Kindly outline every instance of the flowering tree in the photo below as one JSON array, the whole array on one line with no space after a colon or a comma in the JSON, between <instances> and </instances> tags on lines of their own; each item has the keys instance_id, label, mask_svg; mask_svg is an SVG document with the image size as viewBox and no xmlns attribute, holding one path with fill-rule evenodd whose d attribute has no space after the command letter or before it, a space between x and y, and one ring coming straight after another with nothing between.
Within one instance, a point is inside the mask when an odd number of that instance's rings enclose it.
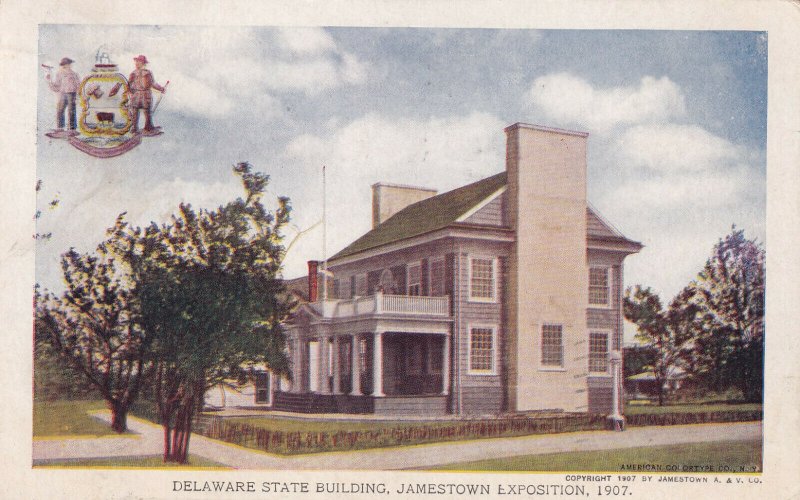
<instances>
[{"instance_id":1,"label":"flowering tree","mask_svg":"<svg viewBox=\"0 0 800 500\"><path fill-rule=\"evenodd\" d=\"M288 363L284 351L284 338L281 325L287 314L289 304L284 298L282 281L278 277L284 252L281 230L288 221L290 210L288 199L280 198L273 214L260 202L269 177L252 172L250 164L240 163L233 169L243 182L245 196L213 210L196 210L183 203L168 224L136 228L119 219L112 231L129 251L125 254L136 284L134 292L141 310L140 326L153 340L149 357L153 371L152 387L159 418L164 430L164 460L186 463L193 418L202 407L206 389L238 376L248 365L261 364L276 373L288 373Z\"/></svg>"},{"instance_id":2,"label":"flowering tree","mask_svg":"<svg viewBox=\"0 0 800 500\"><path fill-rule=\"evenodd\" d=\"M62 256L62 267L66 290L62 295L56 296L49 293L35 293L36 320L35 324L37 341L47 341L55 352L76 372L82 374L87 382L103 397L112 413L112 428L119 433L127 429L127 415L131 405L137 398L146 375L145 359L151 342L137 322L138 307L127 276L112 251L121 243L111 238L99 246L96 254L80 254L71 249Z\"/></svg>"}]
</instances>

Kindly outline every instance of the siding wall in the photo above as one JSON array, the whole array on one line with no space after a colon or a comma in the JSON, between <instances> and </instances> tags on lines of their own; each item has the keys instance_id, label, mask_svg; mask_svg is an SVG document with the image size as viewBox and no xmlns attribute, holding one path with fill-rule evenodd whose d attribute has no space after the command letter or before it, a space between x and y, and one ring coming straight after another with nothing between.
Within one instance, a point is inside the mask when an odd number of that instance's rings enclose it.
<instances>
[{"instance_id":1,"label":"siding wall","mask_svg":"<svg viewBox=\"0 0 800 500\"><path fill-rule=\"evenodd\" d=\"M471 415L497 414L504 409L504 393L505 361L502 349L505 339L503 301L506 276L506 260L511 245L502 245L490 242L464 242L460 244L455 260L454 301L457 301L459 316L454 326L455 332L454 348L458 353L458 365L454 367L455 384L452 412ZM492 303L469 301L470 256L497 258L497 300ZM493 326L496 332L494 374L489 375L469 373L470 326Z\"/></svg>"},{"instance_id":2,"label":"siding wall","mask_svg":"<svg viewBox=\"0 0 800 500\"><path fill-rule=\"evenodd\" d=\"M505 192L503 192L490 202L468 218L463 222L474 224L501 226L505 225L504 205L505 201Z\"/></svg>"},{"instance_id":3,"label":"siding wall","mask_svg":"<svg viewBox=\"0 0 800 500\"><path fill-rule=\"evenodd\" d=\"M595 329L610 332L609 350L621 350L623 333L622 329L623 263L624 255L617 252L589 249L588 254L588 262L590 267L599 266L608 267L610 271L610 303L608 307L591 306L586 310L587 329L587 339L586 350L588 359L588 334ZM611 413L612 407L612 385L613 381L609 370L609 376L599 376L591 375L587 377L588 403L588 411L595 413ZM620 402L622 399L622 391L620 391Z\"/></svg>"},{"instance_id":4,"label":"siding wall","mask_svg":"<svg viewBox=\"0 0 800 500\"><path fill-rule=\"evenodd\" d=\"M392 273L398 288L402 290L402 294L406 294L406 267L408 263L421 261L425 259L429 262L433 259L442 258L447 254L452 252L453 244L449 238L410 248L396 251L343 265L333 265L329 268L342 283L349 283L352 276L363 273L374 276L373 280L369 283L373 287L378 283L381 272L385 269L389 269ZM344 286L340 298L349 298L351 295L349 286ZM427 286L427 277L423 281ZM368 289L368 295L372 293Z\"/></svg>"}]
</instances>

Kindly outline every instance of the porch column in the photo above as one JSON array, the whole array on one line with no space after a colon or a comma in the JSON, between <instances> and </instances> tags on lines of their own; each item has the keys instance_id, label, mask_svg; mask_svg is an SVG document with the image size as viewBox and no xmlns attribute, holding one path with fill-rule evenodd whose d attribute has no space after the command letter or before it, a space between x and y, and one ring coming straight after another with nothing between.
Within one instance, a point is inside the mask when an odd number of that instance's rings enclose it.
<instances>
[{"instance_id":1,"label":"porch column","mask_svg":"<svg viewBox=\"0 0 800 500\"><path fill-rule=\"evenodd\" d=\"M351 395L356 396L363 395L360 384L361 372L359 346L359 335L352 335L351 350Z\"/></svg>"},{"instance_id":2,"label":"porch column","mask_svg":"<svg viewBox=\"0 0 800 500\"><path fill-rule=\"evenodd\" d=\"M291 354L292 372L291 393L301 393L303 390L303 353L301 340L299 336L291 340L292 344Z\"/></svg>"},{"instance_id":3,"label":"porch column","mask_svg":"<svg viewBox=\"0 0 800 500\"><path fill-rule=\"evenodd\" d=\"M340 349L339 336L334 336L332 346L332 359L333 381L333 394L341 394L340 373Z\"/></svg>"},{"instance_id":4,"label":"porch column","mask_svg":"<svg viewBox=\"0 0 800 500\"><path fill-rule=\"evenodd\" d=\"M442 370L442 394L448 396L449 392L450 364L450 337L447 333L444 337L443 345L443 349Z\"/></svg>"},{"instance_id":5,"label":"porch column","mask_svg":"<svg viewBox=\"0 0 800 500\"><path fill-rule=\"evenodd\" d=\"M374 337L374 343L373 350L374 354L373 367L373 396L377 397L381 397L385 396L382 385L383 381L382 344L382 340L383 332L375 332Z\"/></svg>"},{"instance_id":6,"label":"porch column","mask_svg":"<svg viewBox=\"0 0 800 500\"><path fill-rule=\"evenodd\" d=\"M326 336L321 336L319 343L319 394L330 394L329 369L329 341L330 337Z\"/></svg>"}]
</instances>

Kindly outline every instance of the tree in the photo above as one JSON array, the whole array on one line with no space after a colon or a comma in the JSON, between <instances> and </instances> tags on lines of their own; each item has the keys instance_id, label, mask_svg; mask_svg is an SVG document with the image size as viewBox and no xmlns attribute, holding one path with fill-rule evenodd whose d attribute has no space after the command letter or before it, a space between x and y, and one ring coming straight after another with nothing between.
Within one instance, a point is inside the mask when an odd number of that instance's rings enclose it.
<instances>
[{"instance_id":1,"label":"tree","mask_svg":"<svg viewBox=\"0 0 800 500\"><path fill-rule=\"evenodd\" d=\"M764 249L758 241L745 238L743 230L737 230L734 225L730 234L718 241L698 278L690 286L693 293L693 302L699 306L702 312L703 328L696 341L696 362L698 374L708 386L717 391L733 387L739 388L747 401L761 401L763 393L763 355L764 333L765 267L766 258Z\"/></svg>"},{"instance_id":2,"label":"tree","mask_svg":"<svg viewBox=\"0 0 800 500\"><path fill-rule=\"evenodd\" d=\"M113 230L128 250L124 256L135 277L135 294L141 308L141 327L153 340L150 358L154 372L152 389L160 421L164 430L164 460L186 463L192 420L202 406L206 390L231 378L237 378L248 365L263 364L277 374L288 374L288 361L285 356L282 323L289 311L289 304L284 298L282 281L278 278L283 255L281 228L288 222L290 210L288 199L280 197L274 214L269 212L260 201L269 177L253 171L248 163L240 163L233 169L242 180L245 196L216 209L195 211L190 205L182 204L169 223L160 226L153 224L144 229L132 227L120 218Z\"/></svg>"},{"instance_id":3,"label":"tree","mask_svg":"<svg viewBox=\"0 0 800 500\"><path fill-rule=\"evenodd\" d=\"M145 377L145 358L149 345L149 340L137 324L135 299L132 295L125 273L118 265L111 250L119 243L112 239L98 246L97 254L80 254L73 249L62 255L62 267L66 290L61 296L35 291L36 339L46 338L54 350L74 371L83 375L85 379L105 400L112 413L112 428L119 433L127 430L127 413L138 395Z\"/></svg>"},{"instance_id":4,"label":"tree","mask_svg":"<svg viewBox=\"0 0 800 500\"><path fill-rule=\"evenodd\" d=\"M690 301L691 290L685 289L673 299L668 308L665 310L658 295L649 288L643 288L637 285L634 289L627 288L623 306L625 318L634 323L638 327L637 338L653 350L653 372L658 389L659 406L664 404L664 388L669 378L681 364L696 332L699 307Z\"/></svg>"},{"instance_id":5,"label":"tree","mask_svg":"<svg viewBox=\"0 0 800 500\"><path fill-rule=\"evenodd\" d=\"M82 373L77 371L60 356L59 352L55 350L45 332L45 328L36 327L34 343L34 398L39 401L52 401L62 399L97 399L102 396L86 380Z\"/></svg>"},{"instance_id":6,"label":"tree","mask_svg":"<svg viewBox=\"0 0 800 500\"><path fill-rule=\"evenodd\" d=\"M636 375L653 366L657 354L655 350L648 346L632 346L624 348L623 367L623 376L626 377Z\"/></svg>"}]
</instances>

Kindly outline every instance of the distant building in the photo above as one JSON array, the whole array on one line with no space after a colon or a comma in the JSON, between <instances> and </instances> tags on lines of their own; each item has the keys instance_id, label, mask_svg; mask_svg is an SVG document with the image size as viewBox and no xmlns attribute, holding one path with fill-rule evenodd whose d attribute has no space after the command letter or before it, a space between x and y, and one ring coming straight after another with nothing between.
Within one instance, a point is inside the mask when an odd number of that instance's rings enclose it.
<instances>
[{"instance_id":1,"label":"distant building","mask_svg":"<svg viewBox=\"0 0 800 500\"><path fill-rule=\"evenodd\" d=\"M294 293L309 300L300 305L286 324L292 380L272 381L266 371L248 393L247 405L301 412L329 412L431 415L480 415L530 411L611 412L612 384L608 356L611 350L621 350L623 259L643 246L623 236L586 203L586 133L518 123L508 127L506 171L440 195L429 189L379 183L373 186L373 228L327 261L327 277L321 278L319 262L311 261L306 286L293 281ZM322 281L328 282L327 299L321 294Z\"/></svg>"}]
</instances>

